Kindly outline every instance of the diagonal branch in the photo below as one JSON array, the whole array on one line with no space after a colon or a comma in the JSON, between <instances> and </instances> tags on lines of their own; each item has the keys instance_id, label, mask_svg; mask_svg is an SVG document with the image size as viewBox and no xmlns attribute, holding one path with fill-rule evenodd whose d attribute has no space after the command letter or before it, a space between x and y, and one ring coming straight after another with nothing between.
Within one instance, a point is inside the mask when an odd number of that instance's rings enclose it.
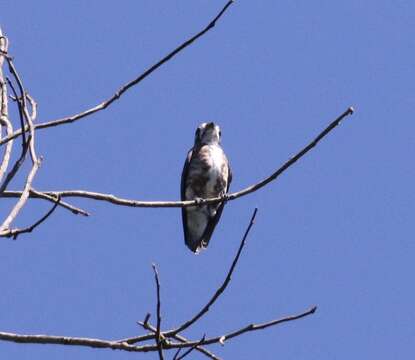
<instances>
[{"instance_id":1,"label":"diagonal branch","mask_svg":"<svg viewBox=\"0 0 415 360\"><path fill-rule=\"evenodd\" d=\"M283 318L277 319L264 323L254 324L250 324L244 327L232 332L223 335L210 338L206 339L202 342L197 341L184 343L170 343L165 346L166 349L175 348L186 348L191 347L195 345L209 345L219 343L223 345L225 341L230 339L241 335L248 332L266 329L266 328L293 321L301 319L313 314L314 314L318 307L314 306L309 309L297 315L288 316Z\"/></svg>"},{"instance_id":2,"label":"diagonal branch","mask_svg":"<svg viewBox=\"0 0 415 360\"><path fill-rule=\"evenodd\" d=\"M89 216L90 214L84 210L80 208L74 206L61 200L59 202L59 206L60 206L70 211L74 214L77 215L79 214L85 216ZM38 197L49 201L53 203L55 203L59 196L53 196L45 194L41 192L37 191L33 188L32 189L31 187L29 196L33 197L33 195L34 195Z\"/></svg>"},{"instance_id":3,"label":"diagonal branch","mask_svg":"<svg viewBox=\"0 0 415 360\"><path fill-rule=\"evenodd\" d=\"M65 197L72 197L87 198L95 200L108 202L116 205L132 207L157 208L167 208L174 207L178 208L199 205L212 204L224 201L230 201L254 192L264 187L269 183L275 180L290 167L312 149L326 136L335 128L338 126L343 119L354 112L353 108L349 107L348 109L333 121L309 143L294 156L288 160L272 174L263 180L244 189L234 193L228 194L223 197L185 201L143 201L126 199L117 197L111 194L105 194L96 192L92 192L80 190L56 191L43 191L44 194ZM20 192L6 192L0 195L0 197L17 197ZM39 197L32 193L30 197Z\"/></svg>"},{"instance_id":4,"label":"diagonal branch","mask_svg":"<svg viewBox=\"0 0 415 360\"><path fill-rule=\"evenodd\" d=\"M185 358L188 355L202 343L205 339L205 335L203 335L203 336L199 342L194 345L186 351L180 356L178 356L181 350L181 348L179 348L175 355L173 360L181 360Z\"/></svg>"},{"instance_id":5,"label":"diagonal branch","mask_svg":"<svg viewBox=\"0 0 415 360\"><path fill-rule=\"evenodd\" d=\"M215 293L205 306L195 315L192 318L176 328L168 331L163 332L163 337L172 337L176 335L189 327L202 317L206 313L209 311L210 306L212 306L224 291L229 283L234 270L240 257L242 251L246 243L247 237L254 223L258 209L256 207L250 219L249 224L242 238L241 243L225 279L221 286L217 289ZM145 335L121 340L119 341L131 344L147 340L154 338L155 334L147 334ZM149 327L144 327L147 329L152 329ZM144 325L140 323L142 326Z\"/></svg>"},{"instance_id":6,"label":"diagonal branch","mask_svg":"<svg viewBox=\"0 0 415 360\"><path fill-rule=\"evenodd\" d=\"M163 334L166 336L170 336L181 332L189 327L193 324L209 311L210 306L212 306L224 291L229 283L234 270L240 257L242 251L246 243L247 237L254 223L258 209L256 207L253 213L249 224L245 232L240 245L237 253L234 259L226 277L224 281L221 286L217 289L215 293L205 306L194 316L189 320L185 322L179 326L175 329L168 331Z\"/></svg>"},{"instance_id":7,"label":"diagonal branch","mask_svg":"<svg viewBox=\"0 0 415 360\"><path fill-rule=\"evenodd\" d=\"M158 62L145 71L139 76L125 84L108 99L89 109L74 115L52 121L37 124L32 126L35 129L42 129L61 125L74 122L105 109L117 100L128 90L139 83L165 63L172 59L172 58L201 37L216 25L216 23L222 16L234 1L235 0L229 0L219 13L215 17L205 28L184 42L168 54ZM10 140L22 135L22 129L20 129L12 134L12 135L0 141L0 146ZM25 132L29 130L29 126L24 126Z\"/></svg>"}]
</instances>

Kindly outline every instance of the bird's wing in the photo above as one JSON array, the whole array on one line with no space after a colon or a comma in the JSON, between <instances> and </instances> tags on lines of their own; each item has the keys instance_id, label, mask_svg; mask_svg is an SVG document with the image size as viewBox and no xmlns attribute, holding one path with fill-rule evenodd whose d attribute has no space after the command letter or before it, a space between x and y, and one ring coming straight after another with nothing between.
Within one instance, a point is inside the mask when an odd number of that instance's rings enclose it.
<instances>
[{"instance_id":1,"label":"bird's wing","mask_svg":"<svg viewBox=\"0 0 415 360\"><path fill-rule=\"evenodd\" d=\"M187 200L185 196L186 188L185 190L187 176L188 176L190 162L192 157L193 152L192 148L188 153L183 169L181 179L181 199L182 201ZM193 243L189 242L188 225L188 220L187 213L186 209L183 207L181 208L182 214L182 219L184 236L186 245L193 251L196 251L196 249L193 249Z\"/></svg>"}]
</instances>

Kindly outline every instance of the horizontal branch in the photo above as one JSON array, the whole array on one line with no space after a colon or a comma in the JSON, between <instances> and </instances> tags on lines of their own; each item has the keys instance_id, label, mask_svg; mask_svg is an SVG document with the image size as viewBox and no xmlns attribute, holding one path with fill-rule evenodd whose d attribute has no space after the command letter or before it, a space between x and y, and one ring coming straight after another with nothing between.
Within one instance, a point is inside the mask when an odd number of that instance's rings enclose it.
<instances>
[{"instance_id":1,"label":"horizontal branch","mask_svg":"<svg viewBox=\"0 0 415 360\"><path fill-rule=\"evenodd\" d=\"M130 345L125 343L120 343L116 341L111 341L99 339L75 337L43 335L33 335L19 334L4 332L0 332L0 340L18 343L33 344L54 344L63 345L82 346L94 348L107 348L135 352L152 351L150 350L143 350L143 347Z\"/></svg>"},{"instance_id":2,"label":"horizontal branch","mask_svg":"<svg viewBox=\"0 0 415 360\"><path fill-rule=\"evenodd\" d=\"M0 340L18 343L43 344L52 344L76 346L82 346L94 348L107 348L127 351L130 352L154 352L158 351L157 345L148 345L138 346L130 345L125 342L111 341L99 339L61 336L19 334L4 332L0 332ZM316 307L314 307L298 315L290 316L264 323L258 324L251 324L238 330L219 336L207 339L182 343L176 343L166 342L163 346L165 350L169 349L190 348L196 346L210 345L216 343L222 343L226 340L239 336L247 332L261 330L273 326L300 319L312 314L316 311Z\"/></svg>"},{"instance_id":3,"label":"horizontal branch","mask_svg":"<svg viewBox=\"0 0 415 360\"><path fill-rule=\"evenodd\" d=\"M185 343L172 343L166 344L165 349L174 348L185 348L202 345L210 345L215 343L219 343L223 345L225 341L239 336L245 333L253 331L261 330L284 323L294 321L308 316L314 314L318 307L314 306L302 313L295 315L289 316L274 320L264 323L254 324L250 324L244 327L232 332L223 335L210 338L206 339L202 342L198 341L189 342Z\"/></svg>"},{"instance_id":4,"label":"horizontal branch","mask_svg":"<svg viewBox=\"0 0 415 360\"><path fill-rule=\"evenodd\" d=\"M52 196L60 196L61 198L70 197L86 198L95 200L108 202L117 205L131 207L156 208L169 208L174 207L178 208L208 204L212 204L224 201L231 201L254 192L262 188L279 177L284 172L313 148L327 135L347 116L352 114L354 110L350 107L330 124L307 145L287 161L273 173L265 179L242 190L224 196L207 199L203 199L184 201L143 201L120 198L113 195L80 190L54 191L44 191L41 193ZM5 191L0 197L18 197L20 193L17 191ZM30 196L36 198L40 196L31 193Z\"/></svg>"},{"instance_id":5,"label":"horizontal branch","mask_svg":"<svg viewBox=\"0 0 415 360\"><path fill-rule=\"evenodd\" d=\"M61 125L71 123L91 115L105 109L117 100L128 90L139 83L161 66L194 42L201 37L216 25L216 23L222 16L228 8L235 0L229 0L219 13L215 17L205 28L184 42L155 64L134 79L125 84L108 99L89 109L74 115L51 121L33 125L34 129L38 130ZM0 145L2 145L10 140L22 135L22 129L15 131L12 135L0 140ZM24 132L28 131L30 127L26 126L24 128Z\"/></svg>"}]
</instances>

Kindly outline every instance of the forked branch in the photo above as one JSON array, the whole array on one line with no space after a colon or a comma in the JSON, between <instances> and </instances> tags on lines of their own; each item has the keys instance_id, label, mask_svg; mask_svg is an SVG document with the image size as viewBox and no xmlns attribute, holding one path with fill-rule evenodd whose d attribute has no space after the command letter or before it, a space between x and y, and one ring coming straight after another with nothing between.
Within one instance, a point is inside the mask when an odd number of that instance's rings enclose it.
<instances>
[{"instance_id":1,"label":"forked branch","mask_svg":"<svg viewBox=\"0 0 415 360\"><path fill-rule=\"evenodd\" d=\"M303 318L314 313L317 307L314 307L297 315L282 318L263 323L251 324L234 331L213 337L207 338L204 336L198 340L189 340L180 335L179 333L199 321L204 314L208 312L210 308L224 291L230 282L234 271L246 242L249 233L253 225L257 213L257 209L255 209L243 236L240 245L227 274L225 280L205 306L194 316L190 320L186 321L173 330L165 331L161 331L161 316L160 314L161 304L159 274L153 264L157 293L156 307L157 317L157 326L155 327L149 323L150 314L147 314L144 321L139 324L151 332L140 337L130 338L114 341L100 339L73 337L42 335L27 335L4 332L0 332L0 340L9 341L19 343L44 344L74 345L95 348L104 348L115 349L132 352L157 352L160 359L163 359L163 350L180 349L189 349L180 356L176 352L175 359L182 359L192 351L196 350L212 359L220 359L208 350L203 346L219 343L223 345L228 340L248 332L264 329L273 326ZM143 340L155 340L155 345L133 345Z\"/></svg>"}]
</instances>

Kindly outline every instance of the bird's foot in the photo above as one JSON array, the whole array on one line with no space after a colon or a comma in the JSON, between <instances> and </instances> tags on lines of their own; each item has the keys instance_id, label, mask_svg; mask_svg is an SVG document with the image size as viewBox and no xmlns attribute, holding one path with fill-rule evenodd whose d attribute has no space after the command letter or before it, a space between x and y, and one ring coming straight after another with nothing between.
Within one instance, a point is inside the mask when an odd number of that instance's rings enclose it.
<instances>
[{"instance_id":1,"label":"bird's foot","mask_svg":"<svg viewBox=\"0 0 415 360\"><path fill-rule=\"evenodd\" d=\"M195 197L194 200L196 204L198 207L202 206L204 201L203 200L203 199L199 197Z\"/></svg>"}]
</instances>

